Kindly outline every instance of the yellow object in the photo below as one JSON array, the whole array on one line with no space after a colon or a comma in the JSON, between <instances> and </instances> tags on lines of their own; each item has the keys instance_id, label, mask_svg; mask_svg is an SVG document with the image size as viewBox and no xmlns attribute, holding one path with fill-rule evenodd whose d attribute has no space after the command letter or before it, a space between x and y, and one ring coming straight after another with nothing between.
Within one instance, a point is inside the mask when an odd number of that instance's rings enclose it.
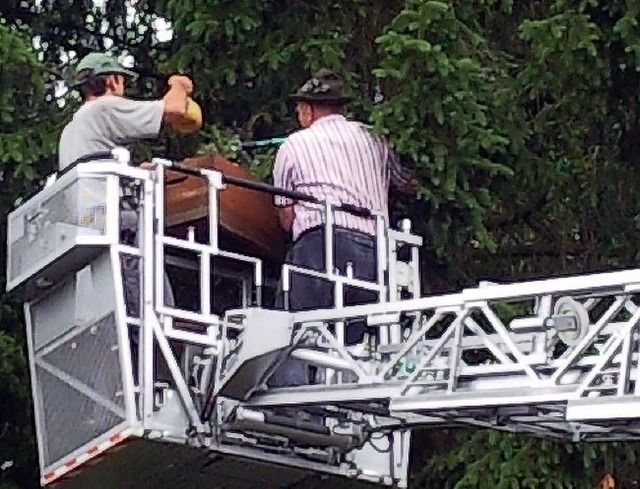
<instances>
[{"instance_id":1,"label":"yellow object","mask_svg":"<svg viewBox=\"0 0 640 489\"><path fill-rule=\"evenodd\" d=\"M203 121L201 108L190 96L187 100L187 109L184 120L177 122L171 124L172 129L178 133L184 135L192 134L199 130L202 126Z\"/></svg>"}]
</instances>

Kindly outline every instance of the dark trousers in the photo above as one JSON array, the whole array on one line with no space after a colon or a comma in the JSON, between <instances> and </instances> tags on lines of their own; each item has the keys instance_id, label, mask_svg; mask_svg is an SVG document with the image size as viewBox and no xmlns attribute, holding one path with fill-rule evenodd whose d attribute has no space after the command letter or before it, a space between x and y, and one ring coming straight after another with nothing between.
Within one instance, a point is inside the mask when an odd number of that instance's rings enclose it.
<instances>
[{"instance_id":1,"label":"dark trousers","mask_svg":"<svg viewBox=\"0 0 640 489\"><path fill-rule=\"evenodd\" d=\"M334 265L344 276L348 262L353 264L354 278L370 281L375 281L377 273L375 238L366 234L341 228L335 228L334 237ZM334 307L334 284L321 279L291 272L289 299L289 310L296 311ZM324 228L316 228L303 233L292 246L286 258L286 263L325 272ZM272 387L283 386L303 385L309 383L309 376L306 368L302 362L295 360L288 360L275 372L269 383ZM344 305L357 305L376 302L378 297L376 292L350 287L344 287ZM365 326L361 320L347 325L346 330L345 344L350 345L358 343L362 340ZM280 289L276 301L276 308L282 308L284 303L282 291Z\"/></svg>"},{"instance_id":2,"label":"dark trousers","mask_svg":"<svg viewBox=\"0 0 640 489\"><path fill-rule=\"evenodd\" d=\"M139 257L133 256L122 256L121 259L123 283L126 311L128 316L139 319L141 318L141 300L140 261ZM154 339L154 365L155 379L159 381L165 381L173 384L172 377L166 361L157 343ZM140 345L140 332L138 328L129 328L129 339L131 344L134 380L137 384L138 381L138 369L137 371ZM171 286L166 272L164 276L165 290L165 305L171 306L175 306L175 300ZM180 363L181 355L175 354ZM175 343L171 342L176 354Z\"/></svg>"}]
</instances>

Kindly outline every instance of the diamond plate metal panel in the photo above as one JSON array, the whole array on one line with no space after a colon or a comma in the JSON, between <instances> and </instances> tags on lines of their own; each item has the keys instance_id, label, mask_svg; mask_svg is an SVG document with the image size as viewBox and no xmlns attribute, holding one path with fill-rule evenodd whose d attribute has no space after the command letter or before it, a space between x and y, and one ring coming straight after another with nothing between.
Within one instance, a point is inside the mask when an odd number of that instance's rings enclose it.
<instances>
[{"instance_id":1,"label":"diamond plate metal panel","mask_svg":"<svg viewBox=\"0 0 640 489\"><path fill-rule=\"evenodd\" d=\"M49 465L94 439L124 421L124 399L122 395L122 378L118 354L115 318L113 314L109 314L60 343L55 349L45 355L36 364L36 384L41 402L36 411L44 427L44 463Z\"/></svg>"},{"instance_id":2,"label":"diamond plate metal panel","mask_svg":"<svg viewBox=\"0 0 640 489\"><path fill-rule=\"evenodd\" d=\"M47 363L61 370L115 404L119 407L124 408L122 393L122 379L120 369L117 345L115 318L112 313L96 322L77 335L69 339L43 358Z\"/></svg>"},{"instance_id":3,"label":"diamond plate metal panel","mask_svg":"<svg viewBox=\"0 0 640 489\"><path fill-rule=\"evenodd\" d=\"M36 379L41 399L41 406L36 413L44 427L44 439L40 441L44 450L44 462L47 466L59 460L122 422L123 418L77 390L68 383L55 376L40 367L36 367Z\"/></svg>"}]
</instances>

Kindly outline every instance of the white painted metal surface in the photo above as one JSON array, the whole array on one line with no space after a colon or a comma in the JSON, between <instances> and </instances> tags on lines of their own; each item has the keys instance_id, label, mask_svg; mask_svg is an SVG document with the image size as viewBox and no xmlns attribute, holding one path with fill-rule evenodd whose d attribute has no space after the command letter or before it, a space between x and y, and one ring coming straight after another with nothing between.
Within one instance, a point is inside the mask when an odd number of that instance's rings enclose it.
<instances>
[{"instance_id":1,"label":"white painted metal surface","mask_svg":"<svg viewBox=\"0 0 640 489\"><path fill-rule=\"evenodd\" d=\"M44 231L65 222L76 228L73 239L43 255L41 262L30 267L9 259L9 288L24 297L40 459L44 486L56 482L77 488L77 480L90 480L109 463L86 464L126 439L152 453L146 440L188 448L186 458L199 459L204 452L224 455L388 485L407 486L411 427L457 423L573 440L634 440L640 438L638 366L640 269L508 284L484 284L452 294L420 297L419 255L422 238L413 235L407 222L396 232L379 221L377 241L380 272L375 282L356 281L346 270L313 271L285 265L282 270L285 295L290 272L324 277L334 284L338 307L300 312L276 311L262 301L266 278L261 260L219 247L217 196L226 187L223 174L202 170L211 192L208 241L164 236L164 169L173 163L154 159L155 170L148 172L116 163L84 163L52 183L9 216L9 245L22 239L25 254L30 246L43 250ZM83 223L67 216L56 221L45 203L86 180L104 182L104 202L99 202L104 222L96 236L84 237ZM270 389L269 378L282 362L289 358L304 362L316 372L314 384ZM195 271L198 281L188 285L197 307L166 303L165 273L168 267ZM141 317L128 317L121 263L125 255L140 259L139 291ZM237 278L243 299L220 316L211 309L211 298L222 292L213 285L219 277ZM134 244L118 238L125 185L135 197L139 237ZM379 292L377 304L343 307L342 293L347 284ZM345 346L344 331L356 320L368 324L362 345ZM221 259L246 265L245 275L215 264ZM133 487L133 474L118 487ZM191 484L203 477L201 470Z\"/></svg>"}]
</instances>

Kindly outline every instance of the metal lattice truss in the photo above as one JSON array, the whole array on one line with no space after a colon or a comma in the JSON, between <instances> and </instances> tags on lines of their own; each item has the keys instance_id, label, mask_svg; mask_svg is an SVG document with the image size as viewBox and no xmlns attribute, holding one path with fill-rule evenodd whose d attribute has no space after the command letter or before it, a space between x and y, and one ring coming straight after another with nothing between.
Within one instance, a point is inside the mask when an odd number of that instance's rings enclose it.
<instances>
[{"instance_id":1,"label":"metal lattice truss","mask_svg":"<svg viewBox=\"0 0 640 489\"><path fill-rule=\"evenodd\" d=\"M352 404L373 405L404 422L408 419L416 423L464 423L486 425L514 431L529 431L548 436L568 436L574 439L618 439L637 438L640 434L635 406L638 399L638 322L640 315L635 296L640 282L640 269L599 274L501 285L489 284L454 294L349 308L299 312L293 315L294 331L293 346L277 359L281 363L285 357L300 359L323 371L322 384L251 392L246 402L252 406ZM335 332L357 320L368 322L366 338L362 344L346 347ZM402 342L382 344L379 340L391 336L386 331L399 329ZM236 353L229 349L224 352L229 363ZM230 314L230 319L237 323L240 310Z\"/></svg>"}]
</instances>

